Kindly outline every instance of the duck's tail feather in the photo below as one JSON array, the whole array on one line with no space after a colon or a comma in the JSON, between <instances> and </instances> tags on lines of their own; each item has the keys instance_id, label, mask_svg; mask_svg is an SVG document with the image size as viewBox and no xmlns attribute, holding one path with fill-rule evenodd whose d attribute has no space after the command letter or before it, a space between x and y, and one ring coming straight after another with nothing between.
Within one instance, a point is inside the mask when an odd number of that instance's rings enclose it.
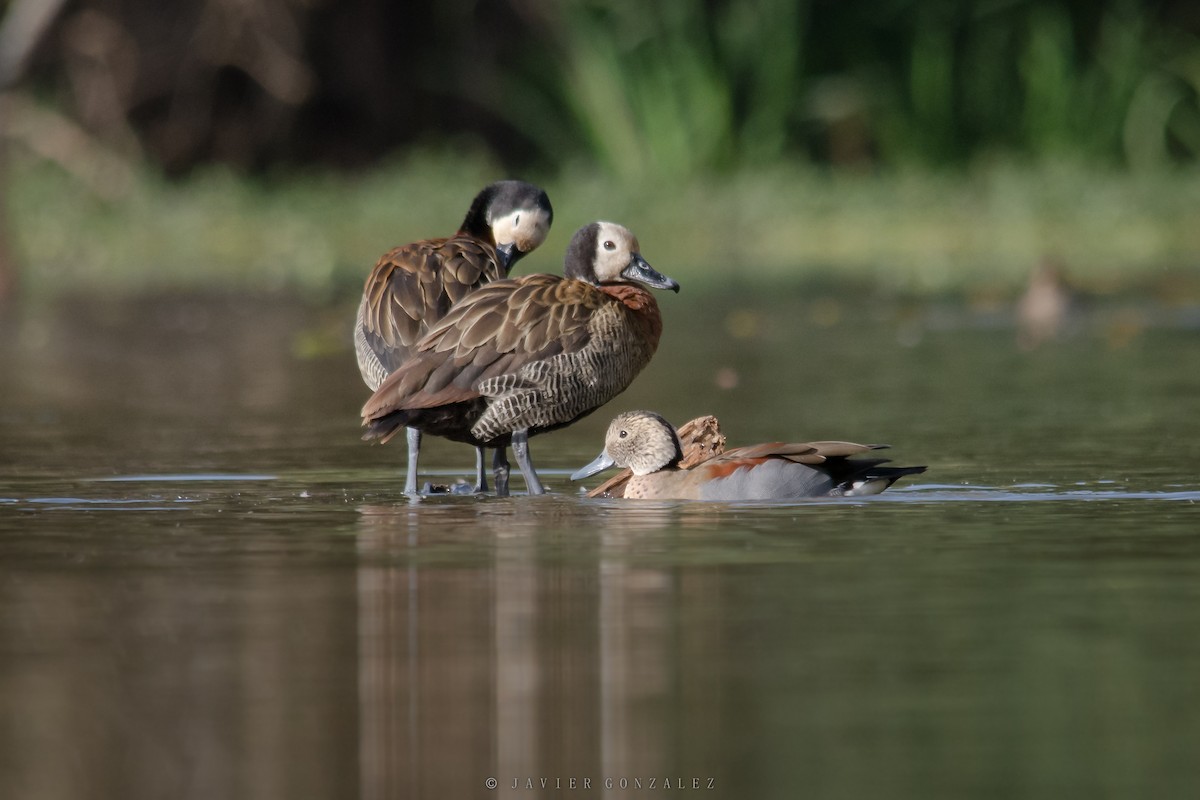
<instances>
[{"instance_id":1,"label":"duck's tail feather","mask_svg":"<svg viewBox=\"0 0 1200 800\"><path fill-rule=\"evenodd\" d=\"M362 437L364 441L380 440L382 444L387 442L400 431L406 427L409 421L409 413L403 410L390 413L376 419L363 420L366 430Z\"/></svg>"},{"instance_id":2,"label":"duck's tail feather","mask_svg":"<svg viewBox=\"0 0 1200 800\"><path fill-rule=\"evenodd\" d=\"M920 474L927 470L927 466L895 467L884 467L879 465L881 461L860 472L854 476L844 481L837 487L839 492L844 496L865 496L881 493L902 477L909 475Z\"/></svg>"}]
</instances>

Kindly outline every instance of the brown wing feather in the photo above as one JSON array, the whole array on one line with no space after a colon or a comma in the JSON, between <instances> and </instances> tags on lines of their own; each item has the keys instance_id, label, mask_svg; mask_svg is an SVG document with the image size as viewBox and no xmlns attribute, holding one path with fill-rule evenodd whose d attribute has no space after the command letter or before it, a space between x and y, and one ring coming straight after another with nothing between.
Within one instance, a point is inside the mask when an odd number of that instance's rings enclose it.
<instances>
[{"instance_id":1,"label":"brown wing feather","mask_svg":"<svg viewBox=\"0 0 1200 800\"><path fill-rule=\"evenodd\" d=\"M816 449L819 454L827 458L840 457L848 457L874 450L887 449L889 445L875 444L862 444L840 441L820 441L808 443L810 447Z\"/></svg>"},{"instance_id":2,"label":"brown wing feather","mask_svg":"<svg viewBox=\"0 0 1200 800\"><path fill-rule=\"evenodd\" d=\"M389 351L398 351L390 368L405 358L431 326L445 314L452 305L486 282L500 279L503 275L494 247L464 234L446 239L432 239L398 247L382 256L367 279L364 294L367 299L364 321L364 332L373 350L382 357Z\"/></svg>"},{"instance_id":3,"label":"brown wing feather","mask_svg":"<svg viewBox=\"0 0 1200 800\"><path fill-rule=\"evenodd\" d=\"M488 283L467 296L444 316L415 347L411 358L386 379L361 410L365 422L402 410L427 409L480 397L476 388L480 382L513 372L526 365L584 345L588 337L588 322L597 308L612 300L589 283L551 275L538 274Z\"/></svg>"},{"instance_id":4,"label":"brown wing feather","mask_svg":"<svg viewBox=\"0 0 1200 800\"><path fill-rule=\"evenodd\" d=\"M773 457L785 458L797 463L812 465L825 463L830 458L848 457L884 447L880 445L865 445L847 442L827 441L823 442L795 443L772 442L740 447L726 451L719 459L757 459Z\"/></svg>"},{"instance_id":5,"label":"brown wing feather","mask_svg":"<svg viewBox=\"0 0 1200 800\"><path fill-rule=\"evenodd\" d=\"M726 451L721 457L722 459L731 458L752 459L776 456L791 458L795 460L816 454L816 450L811 445L803 443L793 443L772 442L738 447Z\"/></svg>"}]
</instances>

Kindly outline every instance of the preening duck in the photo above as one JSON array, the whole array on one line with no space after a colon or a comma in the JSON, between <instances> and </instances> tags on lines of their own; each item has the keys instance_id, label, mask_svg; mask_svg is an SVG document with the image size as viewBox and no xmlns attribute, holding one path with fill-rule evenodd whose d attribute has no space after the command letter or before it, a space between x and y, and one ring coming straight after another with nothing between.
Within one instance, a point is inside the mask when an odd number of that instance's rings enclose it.
<instances>
[{"instance_id":1,"label":"preening duck","mask_svg":"<svg viewBox=\"0 0 1200 800\"><path fill-rule=\"evenodd\" d=\"M507 277L515 262L545 241L554 215L548 196L541 188L521 181L505 180L486 186L474 199L458 232L452 237L424 240L396 247L381 257L366 281L354 329L357 360L363 380L372 391L410 358L417 343L452 305L483 284ZM408 433L408 465L404 492L416 493L420 432L412 428ZM482 450L477 450L476 490L487 490ZM496 450L496 465L505 462L504 450Z\"/></svg>"}]
</instances>

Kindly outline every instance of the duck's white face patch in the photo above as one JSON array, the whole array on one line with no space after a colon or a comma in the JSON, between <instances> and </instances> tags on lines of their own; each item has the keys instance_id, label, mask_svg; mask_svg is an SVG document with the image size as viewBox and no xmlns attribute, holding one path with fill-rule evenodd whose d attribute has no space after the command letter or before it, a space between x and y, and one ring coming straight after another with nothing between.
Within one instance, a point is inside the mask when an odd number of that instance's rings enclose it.
<instances>
[{"instance_id":1,"label":"duck's white face patch","mask_svg":"<svg viewBox=\"0 0 1200 800\"><path fill-rule=\"evenodd\" d=\"M527 253L535 249L543 243L548 234L551 223L549 214L546 210L538 208L515 209L506 215L492 221L491 226L494 241L498 246L510 244L515 244L516 248L523 253Z\"/></svg>"},{"instance_id":2,"label":"duck's white face patch","mask_svg":"<svg viewBox=\"0 0 1200 800\"><path fill-rule=\"evenodd\" d=\"M594 272L599 282L609 282L621 280L621 274L630 264L635 254L640 252L639 244L632 232L619 224L599 221L594 258Z\"/></svg>"}]
</instances>

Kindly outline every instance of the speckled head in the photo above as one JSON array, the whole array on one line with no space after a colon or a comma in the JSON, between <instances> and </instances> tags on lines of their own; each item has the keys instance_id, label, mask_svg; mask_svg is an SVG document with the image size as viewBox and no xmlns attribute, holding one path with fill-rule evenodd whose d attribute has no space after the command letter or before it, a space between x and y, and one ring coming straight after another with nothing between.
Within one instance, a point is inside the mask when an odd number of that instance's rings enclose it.
<instances>
[{"instance_id":1,"label":"speckled head","mask_svg":"<svg viewBox=\"0 0 1200 800\"><path fill-rule=\"evenodd\" d=\"M505 263L505 269L509 271L516 261L542 244L547 236L553 221L553 211L547 192L532 184L515 180L505 180L488 185L476 196L460 230L494 244Z\"/></svg>"},{"instance_id":2,"label":"speckled head","mask_svg":"<svg viewBox=\"0 0 1200 800\"><path fill-rule=\"evenodd\" d=\"M677 465L682 458L682 445L675 428L660 415L647 411L630 411L617 416L610 425L606 433L604 450L595 460L572 475L572 480L579 480L611 467L629 467L636 476L648 475L670 466Z\"/></svg>"},{"instance_id":3,"label":"speckled head","mask_svg":"<svg viewBox=\"0 0 1200 800\"><path fill-rule=\"evenodd\" d=\"M637 238L627 228L612 222L598 221L585 226L577 231L569 244L564 261L564 275L569 278L579 279L598 285L609 283L638 282L653 288L666 289L678 292L680 284L653 269L642 256Z\"/></svg>"}]
</instances>

